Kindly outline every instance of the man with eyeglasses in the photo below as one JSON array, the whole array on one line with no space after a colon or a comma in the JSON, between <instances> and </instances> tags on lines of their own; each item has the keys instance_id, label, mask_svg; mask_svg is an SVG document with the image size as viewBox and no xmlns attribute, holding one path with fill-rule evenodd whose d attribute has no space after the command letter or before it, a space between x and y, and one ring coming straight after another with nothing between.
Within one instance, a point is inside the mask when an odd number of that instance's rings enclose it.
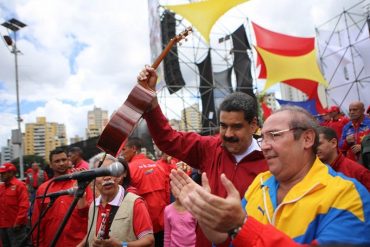
<instances>
[{"instance_id":1,"label":"man with eyeglasses","mask_svg":"<svg viewBox=\"0 0 370 247\"><path fill-rule=\"evenodd\" d=\"M156 99L152 102L152 108L144 114L144 116L151 134L155 142L159 149L168 154L209 175L211 189L213 193L221 197L226 197L227 193L225 189L221 184L220 176L223 172L230 178L241 195L243 195L253 180L260 172L264 172L268 169L262 153L256 141L252 136L257 128L257 103L254 98L244 93L236 92L227 96L221 104L219 112L220 130L219 135L213 136L203 136L194 132L180 132L173 129L166 118L163 114ZM153 68L146 66L141 72L138 77L138 81L154 90L157 79L157 74ZM205 247L212 245L203 234L199 227L197 227L197 233L196 246ZM227 241L218 246L229 246Z\"/></svg>"},{"instance_id":2,"label":"man with eyeglasses","mask_svg":"<svg viewBox=\"0 0 370 247\"><path fill-rule=\"evenodd\" d=\"M238 192L225 174L221 174L221 181L228 193L225 199L212 194L206 174L202 174L203 187L196 184L180 171L171 171L171 183L174 194L178 197L185 208L195 216L207 237L215 243L224 242L229 236L233 239L232 246L289 246L337 244L349 244L370 246L370 195L366 188L357 181L349 178L322 163L316 155L319 139L317 132L317 123L307 111L298 107L289 106L281 109L272 114L265 122L261 134L261 147L269 167L269 171L258 175L249 188L240 204Z\"/></svg>"}]
</instances>

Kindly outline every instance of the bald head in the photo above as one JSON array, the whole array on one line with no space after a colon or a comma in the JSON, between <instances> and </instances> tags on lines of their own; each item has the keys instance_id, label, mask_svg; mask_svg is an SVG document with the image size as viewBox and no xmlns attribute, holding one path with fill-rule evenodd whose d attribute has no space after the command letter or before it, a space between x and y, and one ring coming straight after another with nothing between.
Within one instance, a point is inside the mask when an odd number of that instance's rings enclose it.
<instances>
[{"instance_id":1,"label":"bald head","mask_svg":"<svg viewBox=\"0 0 370 247\"><path fill-rule=\"evenodd\" d=\"M349 116L352 121L357 121L361 119L364 116L365 108L363 103L359 101L353 101L349 106Z\"/></svg>"}]
</instances>

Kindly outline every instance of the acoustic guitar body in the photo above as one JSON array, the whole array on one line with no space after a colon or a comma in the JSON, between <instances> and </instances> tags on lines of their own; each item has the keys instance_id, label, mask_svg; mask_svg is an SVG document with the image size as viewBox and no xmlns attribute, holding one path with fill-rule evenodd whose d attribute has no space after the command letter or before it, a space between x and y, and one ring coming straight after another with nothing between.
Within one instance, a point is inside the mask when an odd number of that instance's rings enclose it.
<instances>
[{"instance_id":1,"label":"acoustic guitar body","mask_svg":"<svg viewBox=\"0 0 370 247\"><path fill-rule=\"evenodd\" d=\"M124 103L113 115L108 124L104 129L98 140L97 147L106 152L116 157L119 155L125 143L125 141L132 133L135 129L144 112L150 107L152 101L156 95L154 91L145 88L138 83L132 90Z\"/></svg>"}]
</instances>

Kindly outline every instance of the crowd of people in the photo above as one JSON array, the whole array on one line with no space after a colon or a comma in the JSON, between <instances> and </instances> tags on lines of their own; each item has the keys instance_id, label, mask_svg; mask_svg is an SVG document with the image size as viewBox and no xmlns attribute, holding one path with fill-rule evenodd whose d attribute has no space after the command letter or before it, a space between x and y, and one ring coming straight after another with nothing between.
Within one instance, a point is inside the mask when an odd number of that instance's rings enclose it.
<instances>
[{"instance_id":1,"label":"crowd of people","mask_svg":"<svg viewBox=\"0 0 370 247\"><path fill-rule=\"evenodd\" d=\"M83 151L75 146L68 151L58 148L50 152L49 165L53 172L51 179L35 162L27 175L26 184L15 177L16 167L10 163L0 165L0 225L1 247L14 246L50 246L53 242L57 246L152 246L181 247L203 246L317 246L334 244L370 246L370 172L366 157L369 147L362 143L370 134L370 121L362 102L352 102L349 107L349 119L342 115L339 107L331 107L327 113L327 119L320 123L304 109L292 106L282 107L267 118L259 131L257 103L254 97L237 91L225 97L219 108L219 131L216 135L204 136L194 132L182 132L173 129L162 112L156 98L143 116L146 121L155 145L162 151L162 156L154 161L144 154L142 140L136 137L129 137L118 158L102 152L91 158L89 163L83 159ZM90 169L109 169L118 165L124 167L119 175L103 174L92 181L66 179L68 174L83 173ZM155 90L157 75L153 68L146 66L138 76L139 83ZM59 236L55 238L67 214L70 216ZM201 182L194 178L201 174Z\"/></svg>"}]
</instances>

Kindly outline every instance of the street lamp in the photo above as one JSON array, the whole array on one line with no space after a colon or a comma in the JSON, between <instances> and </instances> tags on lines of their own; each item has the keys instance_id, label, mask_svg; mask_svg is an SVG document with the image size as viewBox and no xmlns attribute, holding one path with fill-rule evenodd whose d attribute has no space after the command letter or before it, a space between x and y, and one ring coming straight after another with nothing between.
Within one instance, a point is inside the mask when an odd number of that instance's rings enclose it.
<instances>
[{"instance_id":1,"label":"street lamp","mask_svg":"<svg viewBox=\"0 0 370 247\"><path fill-rule=\"evenodd\" d=\"M10 30L13 31L14 41L13 43L12 40L9 36L4 36L4 39L8 45L12 47L11 53L13 53L15 58L15 74L16 88L17 110L18 135L19 153L20 178L23 179L24 177L23 151L22 143L22 139L21 124L22 120L20 116L19 90L18 64L18 57L17 59L18 52L20 52L17 48L16 43L17 39L16 32L25 27L27 25L20 21L13 18L1 24L1 25Z\"/></svg>"}]
</instances>

